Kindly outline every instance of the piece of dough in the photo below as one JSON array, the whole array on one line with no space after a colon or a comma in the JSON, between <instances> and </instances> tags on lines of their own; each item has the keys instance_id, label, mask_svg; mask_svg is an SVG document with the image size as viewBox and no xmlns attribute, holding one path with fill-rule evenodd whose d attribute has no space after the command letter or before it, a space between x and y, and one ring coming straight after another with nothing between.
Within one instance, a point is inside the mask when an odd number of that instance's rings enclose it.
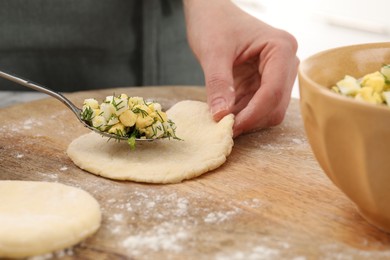
<instances>
[{"instance_id":1,"label":"piece of dough","mask_svg":"<svg viewBox=\"0 0 390 260\"><path fill-rule=\"evenodd\" d=\"M20 258L49 253L67 248L73 246L92 234L99 228L101 220L101 214L99 204L93 197L83 190L57 183L29 181L0 181L0 258Z\"/></svg>"},{"instance_id":2,"label":"piece of dough","mask_svg":"<svg viewBox=\"0 0 390 260\"><path fill-rule=\"evenodd\" d=\"M234 115L228 115L217 123L213 119L206 103L197 101L181 101L167 111L168 117L174 121L177 127L176 134L183 141L162 139L150 142L146 141L137 142L135 150L131 150L126 142L109 141L98 134L91 132L76 139L69 145L67 152L72 161L81 168L95 174L114 179L153 183L176 183L186 179L193 178L218 167L225 162L232 149L233 143L233 133L232 128L234 120Z\"/></svg>"}]
</instances>

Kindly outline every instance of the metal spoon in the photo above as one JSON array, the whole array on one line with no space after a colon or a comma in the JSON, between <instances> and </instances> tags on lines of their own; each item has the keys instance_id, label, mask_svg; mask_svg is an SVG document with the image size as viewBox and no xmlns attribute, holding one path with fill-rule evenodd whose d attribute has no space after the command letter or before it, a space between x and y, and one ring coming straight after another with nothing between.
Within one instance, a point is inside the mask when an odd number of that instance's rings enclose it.
<instances>
[{"instance_id":1,"label":"metal spoon","mask_svg":"<svg viewBox=\"0 0 390 260\"><path fill-rule=\"evenodd\" d=\"M63 95L48 88L33 82L29 80L24 79L18 76L1 71L0 72L0 77L14 82L24 86L35 90L49 95L55 98L63 103L75 114L78 119L85 127L106 137L107 137L119 140L128 140L128 137L125 137L100 131L92 127L85 121L81 118L81 114L82 110L76 106L69 100ZM140 138L135 141L150 141L154 139Z\"/></svg>"}]
</instances>

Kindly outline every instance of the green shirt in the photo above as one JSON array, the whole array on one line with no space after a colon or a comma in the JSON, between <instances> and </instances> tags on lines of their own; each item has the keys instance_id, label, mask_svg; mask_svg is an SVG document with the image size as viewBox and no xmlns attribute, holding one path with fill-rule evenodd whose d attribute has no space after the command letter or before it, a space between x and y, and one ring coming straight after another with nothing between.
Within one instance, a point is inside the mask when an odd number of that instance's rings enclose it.
<instances>
[{"instance_id":1,"label":"green shirt","mask_svg":"<svg viewBox=\"0 0 390 260\"><path fill-rule=\"evenodd\" d=\"M203 84L203 74L187 43L185 32L185 26L181 0L38 0L1 0L0 5L0 70L11 72L58 91L69 91L128 86L155 85L196 85ZM1 79L0 90L27 90L25 88Z\"/></svg>"}]
</instances>

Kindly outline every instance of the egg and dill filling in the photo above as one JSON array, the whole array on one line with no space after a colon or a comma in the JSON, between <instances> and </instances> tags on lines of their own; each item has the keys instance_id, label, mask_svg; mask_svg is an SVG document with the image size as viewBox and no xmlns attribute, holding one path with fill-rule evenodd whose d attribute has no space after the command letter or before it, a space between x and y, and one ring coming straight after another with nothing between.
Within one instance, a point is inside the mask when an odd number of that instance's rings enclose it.
<instances>
[{"instance_id":1,"label":"egg and dill filling","mask_svg":"<svg viewBox=\"0 0 390 260\"><path fill-rule=\"evenodd\" d=\"M145 100L141 97L128 97L125 93L118 96L107 96L101 104L94 98L85 99L83 105L81 115L82 119L91 126L100 131L115 135L119 137L126 137L131 148L135 149L135 139L150 139L171 138L181 140L175 135L176 126L174 122L169 119L159 103Z\"/></svg>"},{"instance_id":2,"label":"egg and dill filling","mask_svg":"<svg viewBox=\"0 0 390 260\"><path fill-rule=\"evenodd\" d=\"M332 91L345 96L351 97L355 99L373 104L381 104L386 105L390 107L390 65L388 64L382 66L379 71L376 71L368 74L359 79L357 79L349 75L347 75L342 79L335 84L331 89Z\"/></svg>"}]
</instances>

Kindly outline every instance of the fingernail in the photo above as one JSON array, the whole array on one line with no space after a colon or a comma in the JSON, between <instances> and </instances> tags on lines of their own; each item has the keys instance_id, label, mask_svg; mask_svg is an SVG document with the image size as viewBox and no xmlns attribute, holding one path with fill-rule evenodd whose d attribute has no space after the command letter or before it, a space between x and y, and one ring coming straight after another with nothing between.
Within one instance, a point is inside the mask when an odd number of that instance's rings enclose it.
<instances>
[{"instance_id":1,"label":"fingernail","mask_svg":"<svg viewBox=\"0 0 390 260\"><path fill-rule=\"evenodd\" d=\"M228 107L225 99L221 97L217 97L219 98L214 99L211 104L211 112L214 117L222 112L226 112L228 109Z\"/></svg>"},{"instance_id":2,"label":"fingernail","mask_svg":"<svg viewBox=\"0 0 390 260\"><path fill-rule=\"evenodd\" d=\"M236 120L233 126L233 138L234 138L240 135L242 132L241 128L237 126L237 122Z\"/></svg>"}]
</instances>

